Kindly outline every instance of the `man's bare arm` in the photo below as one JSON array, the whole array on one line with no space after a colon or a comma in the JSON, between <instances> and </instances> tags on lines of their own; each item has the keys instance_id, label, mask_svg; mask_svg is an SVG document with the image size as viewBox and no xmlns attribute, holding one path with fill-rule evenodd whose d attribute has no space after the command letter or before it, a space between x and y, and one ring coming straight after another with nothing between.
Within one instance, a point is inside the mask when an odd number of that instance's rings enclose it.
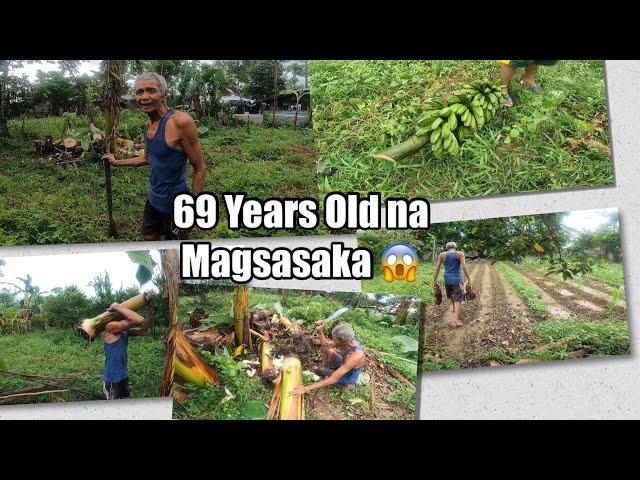
<instances>
[{"instance_id":1,"label":"man's bare arm","mask_svg":"<svg viewBox=\"0 0 640 480\"><path fill-rule=\"evenodd\" d=\"M329 347L335 347L334 342L327 339L324 333L324 322L323 320L319 320L316 324L316 332L317 332L322 346L326 348Z\"/></svg>"},{"instance_id":2,"label":"man's bare arm","mask_svg":"<svg viewBox=\"0 0 640 480\"><path fill-rule=\"evenodd\" d=\"M434 272L433 283L434 287L437 283L439 274L439 271L443 262L443 257L441 253L438 257Z\"/></svg>"},{"instance_id":3,"label":"man's bare arm","mask_svg":"<svg viewBox=\"0 0 640 480\"><path fill-rule=\"evenodd\" d=\"M125 318L119 321L109 322L105 328L105 330L111 333L116 334L144 324L146 318L144 318L135 312L119 304L115 303L110 306L109 310L120 313Z\"/></svg>"},{"instance_id":4,"label":"man's bare arm","mask_svg":"<svg viewBox=\"0 0 640 480\"><path fill-rule=\"evenodd\" d=\"M114 166L136 167L141 166L148 165L148 158L146 153L142 156L137 156L129 159L117 160L113 154L108 153L103 155L102 159L105 160Z\"/></svg>"},{"instance_id":5,"label":"man's bare arm","mask_svg":"<svg viewBox=\"0 0 640 480\"><path fill-rule=\"evenodd\" d=\"M460 253L459 258L464 274L466 275L467 281L469 285L471 284L469 271L466 263L466 259L464 253L462 252L458 252Z\"/></svg>"},{"instance_id":6,"label":"man's bare arm","mask_svg":"<svg viewBox=\"0 0 640 480\"><path fill-rule=\"evenodd\" d=\"M202 153L195 122L189 115L185 114L176 116L175 123L181 134L180 144L194 169L192 185L192 193L196 195L203 191L206 173L206 167Z\"/></svg>"},{"instance_id":7,"label":"man's bare arm","mask_svg":"<svg viewBox=\"0 0 640 480\"><path fill-rule=\"evenodd\" d=\"M128 336L142 336L147 334L150 326L153 314L153 296L149 293L145 293L145 299L147 310L142 326L138 328L131 328L128 332Z\"/></svg>"}]
</instances>

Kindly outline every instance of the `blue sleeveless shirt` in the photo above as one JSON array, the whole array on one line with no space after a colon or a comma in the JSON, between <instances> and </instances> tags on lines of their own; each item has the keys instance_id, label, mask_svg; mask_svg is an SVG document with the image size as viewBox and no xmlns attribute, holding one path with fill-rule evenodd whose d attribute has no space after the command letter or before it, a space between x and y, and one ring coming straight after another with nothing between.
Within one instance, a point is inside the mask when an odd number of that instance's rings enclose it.
<instances>
[{"instance_id":1,"label":"blue sleeveless shirt","mask_svg":"<svg viewBox=\"0 0 640 480\"><path fill-rule=\"evenodd\" d=\"M186 167L187 157L184 151L173 148L168 145L165 138L165 129L168 119L175 113L175 109L169 109L161 119L153 139L147 136L148 125L144 133L146 151L150 167L150 189L148 195L149 202L155 209L164 214L171 215L173 206L173 197L178 193L189 191L186 181Z\"/></svg>"},{"instance_id":2,"label":"blue sleeveless shirt","mask_svg":"<svg viewBox=\"0 0 640 480\"><path fill-rule=\"evenodd\" d=\"M462 274L460 261L457 256L459 252L454 251L452 252L447 252L444 262L444 282L449 285L458 284L458 285L464 283L464 280Z\"/></svg>"},{"instance_id":3,"label":"blue sleeveless shirt","mask_svg":"<svg viewBox=\"0 0 640 480\"><path fill-rule=\"evenodd\" d=\"M103 379L105 383L117 383L127 378L128 378L128 367L127 363L128 359L127 351L128 347L128 337L125 331L123 332L118 340L112 343L104 343L105 364L104 368Z\"/></svg>"},{"instance_id":4,"label":"blue sleeveless shirt","mask_svg":"<svg viewBox=\"0 0 640 480\"><path fill-rule=\"evenodd\" d=\"M356 367L351 370L344 375L339 379L338 378L338 383L342 385L354 385L357 381L360 373L363 367ZM357 345L351 347L341 353L343 364L345 363L349 354L357 350L361 350L363 349L360 343L357 343Z\"/></svg>"}]
</instances>

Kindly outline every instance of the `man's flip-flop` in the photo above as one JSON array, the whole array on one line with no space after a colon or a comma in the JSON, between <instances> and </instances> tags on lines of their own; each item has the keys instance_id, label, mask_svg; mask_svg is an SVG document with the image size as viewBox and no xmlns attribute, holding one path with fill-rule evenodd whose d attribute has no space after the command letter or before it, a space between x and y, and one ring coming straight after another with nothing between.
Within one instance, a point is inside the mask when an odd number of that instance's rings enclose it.
<instances>
[{"instance_id":1,"label":"man's flip-flop","mask_svg":"<svg viewBox=\"0 0 640 480\"><path fill-rule=\"evenodd\" d=\"M538 84L530 85L527 84L523 81L519 82L530 90L534 92L539 93L543 92L543 88Z\"/></svg>"},{"instance_id":2,"label":"man's flip-flop","mask_svg":"<svg viewBox=\"0 0 640 480\"><path fill-rule=\"evenodd\" d=\"M507 107L512 107L513 105L513 101L512 97L508 94L504 95L503 94L502 100L503 98L503 104Z\"/></svg>"}]
</instances>

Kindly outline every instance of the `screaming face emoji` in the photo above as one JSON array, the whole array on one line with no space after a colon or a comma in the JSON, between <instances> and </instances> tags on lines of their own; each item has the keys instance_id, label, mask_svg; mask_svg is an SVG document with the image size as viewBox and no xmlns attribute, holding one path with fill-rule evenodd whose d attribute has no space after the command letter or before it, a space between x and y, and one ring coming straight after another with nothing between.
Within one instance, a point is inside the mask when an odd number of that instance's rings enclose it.
<instances>
[{"instance_id":1,"label":"screaming face emoji","mask_svg":"<svg viewBox=\"0 0 640 480\"><path fill-rule=\"evenodd\" d=\"M391 282L394 280L405 280L413 283L416 279L416 272L419 261L416 253L412 246L402 243L389 245L382 256L381 263L384 274L384 281Z\"/></svg>"}]
</instances>

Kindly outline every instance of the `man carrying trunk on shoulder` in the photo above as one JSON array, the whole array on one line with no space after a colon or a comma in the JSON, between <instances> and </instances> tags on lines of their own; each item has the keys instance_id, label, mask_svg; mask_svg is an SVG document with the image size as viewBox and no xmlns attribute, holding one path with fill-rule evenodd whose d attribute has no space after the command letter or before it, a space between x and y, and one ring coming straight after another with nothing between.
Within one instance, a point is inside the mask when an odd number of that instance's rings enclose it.
<instances>
[{"instance_id":1,"label":"man carrying trunk on shoulder","mask_svg":"<svg viewBox=\"0 0 640 480\"><path fill-rule=\"evenodd\" d=\"M147 308L146 316L142 317L137 313L117 303L111 305L108 311L120 313L124 318L119 321L110 322L106 325L104 333L104 348L105 360L103 376L103 393L106 400L111 400L130 397L128 366L128 337L147 335L153 313L153 295L149 292L145 292L145 301Z\"/></svg>"}]
</instances>

